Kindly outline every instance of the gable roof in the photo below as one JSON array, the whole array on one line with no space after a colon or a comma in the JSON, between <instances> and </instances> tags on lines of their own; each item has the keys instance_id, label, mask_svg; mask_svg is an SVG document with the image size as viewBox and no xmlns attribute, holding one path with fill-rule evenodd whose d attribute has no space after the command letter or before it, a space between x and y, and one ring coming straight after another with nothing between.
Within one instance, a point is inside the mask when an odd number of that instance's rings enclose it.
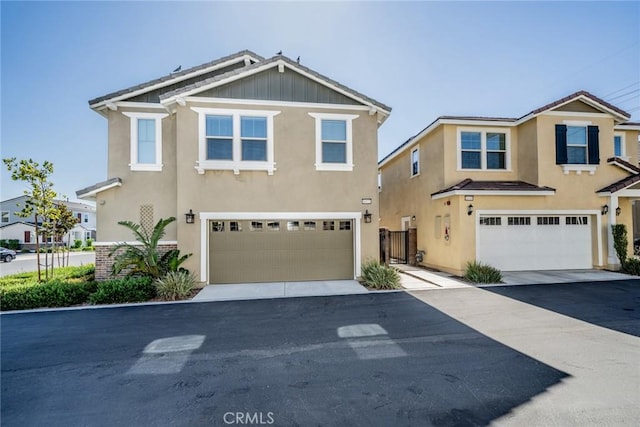
<instances>
[{"instance_id":1,"label":"gable roof","mask_svg":"<svg viewBox=\"0 0 640 427\"><path fill-rule=\"evenodd\" d=\"M640 181L640 174L635 174L624 178L617 181L597 191L598 194L603 193L608 194L612 194L625 189L635 184Z\"/></svg>"},{"instance_id":2,"label":"gable roof","mask_svg":"<svg viewBox=\"0 0 640 427\"><path fill-rule=\"evenodd\" d=\"M93 198L100 192L107 190L111 188L118 187L122 186L122 178L116 177L93 185L76 191L76 196L80 199L88 199Z\"/></svg>"},{"instance_id":3,"label":"gable roof","mask_svg":"<svg viewBox=\"0 0 640 427\"><path fill-rule=\"evenodd\" d=\"M161 103L165 105L174 102L179 98L193 95L214 87L220 86L228 83L269 69L278 66L284 66L348 97L358 102L380 110L387 117L392 109L390 107L315 71L298 63L283 55L277 55L266 60L240 68L197 82L184 87L175 89L160 96Z\"/></svg>"},{"instance_id":4,"label":"gable roof","mask_svg":"<svg viewBox=\"0 0 640 427\"><path fill-rule=\"evenodd\" d=\"M635 129L640 123L628 122L630 118L630 114L597 97L586 91L582 90L550 103L536 109L518 118L489 117L483 116L440 116L418 133L408 139L393 150L378 162L379 167L383 166L413 144L442 124L456 124L461 125L472 124L492 124L509 127L517 126L541 114L575 101L581 101L595 108L613 115L616 117L618 122L616 127L628 127L628 129Z\"/></svg>"},{"instance_id":5,"label":"gable roof","mask_svg":"<svg viewBox=\"0 0 640 427\"><path fill-rule=\"evenodd\" d=\"M612 157L607 159L607 164L612 164L621 168L628 172L635 174L640 174L640 168L630 163L619 157Z\"/></svg>"},{"instance_id":6,"label":"gable roof","mask_svg":"<svg viewBox=\"0 0 640 427\"><path fill-rule=\"evenodd\" d=\"M155 79L117 91L108 94L88 101L91 108L96 109L111 102L141 94L158 88L165 87L198 75L221 68L227 65L247 60L251 62L258 62L265 59L249 50L243 50L241 51L194 67L193 67Z\"/></svg>"},{"instance_id":7,"label":"gable roof","mask_svg":"<svg viewBox=\"0 0 640 427\"><path fill-rule=\"evenodd\" d=\"M520 118L519 121L526 121L542 113L549 111L577 100L581 101L599 110L607 112L618 117L620 122L625 122L630 119L631 115L625 111L605 101L586 91L582 90L552 102L536 109L525 115Z\"/></svg>"},{"instance_id":8,"label":"gable roof","mask_svg":"<svg viewBox=\"0 0 640 427\"><path fill-rule=\"evenodd\" d=\"M506 180L502 181L474 181L468 177L460 182L449 187L438 191L431 194L432 199L436 199L446 197L460 195L514 195L515 192L519 195L553 195L556 190L552 188L544 186L539 186L522 181L517 180L513 181Z\"/></svg>"}]
</instances>

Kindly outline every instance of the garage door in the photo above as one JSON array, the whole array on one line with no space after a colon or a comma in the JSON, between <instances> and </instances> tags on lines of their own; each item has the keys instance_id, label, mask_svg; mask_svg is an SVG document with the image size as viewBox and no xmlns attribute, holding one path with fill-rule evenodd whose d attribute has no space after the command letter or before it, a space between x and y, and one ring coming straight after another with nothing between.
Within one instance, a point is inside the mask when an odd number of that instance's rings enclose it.
<instances>
[{"instance_id":1,"label":"garage door","mask_svg":"<svg viewBox=\"0 0 640 427\"><path fill-rule=\"evenodd\" d=\"M477 246L477 259L505 271L571 269L592 269L592 246L591 217L580 215L490 215L480 217Z\"/></svg>"},{"instance_id":2,"label":"garage door","mask_svg":"<svg viewBox=\"0 0 640 427\"><path fill-rule=\"evenodd\" d=\"M236 283L352 279L354 275L354 257L353 220L311 220L307 219L293 220L242 220L210 221L209 248L209 283Z\"/></svg>"}]
</instances>

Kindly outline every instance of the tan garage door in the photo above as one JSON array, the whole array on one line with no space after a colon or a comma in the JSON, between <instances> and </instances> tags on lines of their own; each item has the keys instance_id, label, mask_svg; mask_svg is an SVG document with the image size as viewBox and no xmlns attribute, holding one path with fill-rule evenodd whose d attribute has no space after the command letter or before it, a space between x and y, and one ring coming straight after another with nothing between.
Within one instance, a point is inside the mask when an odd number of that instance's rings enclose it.
<instances>
[{"instance_id":1,"label":"tan garage door","mask_svg":"<svg viewBox=\"0 0 640 427\"><path fill-rule=\"evenodd\" d=\"M268 220L241 221L231 220L209 221L209 283L237 283L320 280L352 279L354 275L353 234L353 220L280 220Z\"/></svg>"}]
</instances>

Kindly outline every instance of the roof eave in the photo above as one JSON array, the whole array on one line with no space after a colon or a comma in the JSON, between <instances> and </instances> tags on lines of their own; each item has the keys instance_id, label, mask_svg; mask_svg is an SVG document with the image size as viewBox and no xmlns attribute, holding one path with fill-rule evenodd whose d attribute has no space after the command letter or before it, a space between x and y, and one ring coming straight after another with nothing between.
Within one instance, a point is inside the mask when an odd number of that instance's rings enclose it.
<instances>
[{"instance_id":1,"label":"roof eave","mask_svg":"<svg viewBox=\"0 0 640 427\"><path fill-rule=\"evenodd\" d=\"M555 190L548 189L546 190L453 190L441 193L435 193L431 195L431 199L434 200L455 196L464 196L468 195L479 196L555 196Z\"/></svg>"},{"instance_id":2,"label":"roof eave","mask_svg":"<svg viewBox=\"0 0 640 427\"><path fill-rule=\"evenodd\" d=\"M172 79L168 79L146 87L141 88L137 90L118 95L93 103L93 104L89 101L90 108L106 116L102 111L109 105L118 101L136 96L154 90L164 87L207 73L246 60L252 60L257 63L262 61L264 59L256 54L245 52L240 55L233 57L226 61L221 62L206 68L199 69L189 73L181 74Z\"/></svg>"}]
</instances>

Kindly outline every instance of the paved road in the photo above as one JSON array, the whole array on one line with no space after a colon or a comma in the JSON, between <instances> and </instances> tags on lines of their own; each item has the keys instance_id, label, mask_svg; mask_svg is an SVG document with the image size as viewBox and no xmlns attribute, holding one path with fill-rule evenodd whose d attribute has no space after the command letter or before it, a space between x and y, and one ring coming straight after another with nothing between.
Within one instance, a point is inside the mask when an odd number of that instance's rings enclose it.
<instances>
[{"instance_id":1,"label":"paved road","mask_svg":"<svg viewBox=\"0 0 640 427\"><path fill-rule=\"evenodd\" d=\"M588 285L552 285L483 289L460 289L345 296L180 304L1 315L1 363L2 369L1 420L2 426L80 426L147 425L151 426L268 425L456 426L477 425L637 425L640 417L638 356L640 352L640 281L623 281ZM590 324L587 313L606 313L595 316Z\"/></svg>"},{"instance_id":2,"label":"paved road","mask_svg":"<svg viewBox=\"0 0 640 427\"><path fill-rule=\"evenodd\" d=\"M9 263L0 262L0 277L17 273L35 271L37 270L37 262L35 254L18 254L16 259ZM69 265L74 266L80 266L95 262L95 252L71 252L69 259ZM44 264L44 259L42 258L40 263ZM55 264L57 267L57 259Z\"/></svg>"}]
</instances>

